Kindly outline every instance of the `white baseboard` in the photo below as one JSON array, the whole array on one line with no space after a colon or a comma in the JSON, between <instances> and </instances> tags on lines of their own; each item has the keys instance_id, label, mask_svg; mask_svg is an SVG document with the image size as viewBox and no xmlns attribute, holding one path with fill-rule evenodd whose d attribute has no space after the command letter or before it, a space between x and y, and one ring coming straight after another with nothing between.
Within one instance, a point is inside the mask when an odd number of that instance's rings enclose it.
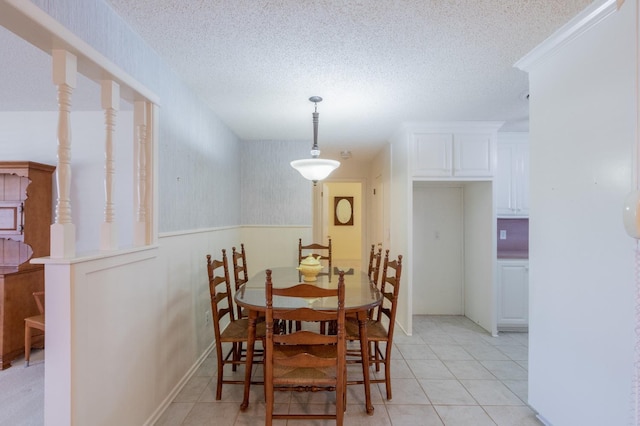
<instances>
[{"instance_id":1,"label":"white baseboard","mask_svg":"<svg viewBox=\"0 0 640 426\"><path fill-rule=\"evenodd\" d=\"M198 369L214 348L215 342L214 340L209 347L204 352L176 385L162 402L156 409L143 425L146 426L151 426L155 424L178 394Z\"/></svg>"},{"instance_id":2,"label":"white baseboard","mask_svg":"<svg viewBox=\"0 0 640 426\"><path fill-rule=\"evenodd\" d=\"M542 422L545 426L554 426L551 423L542 416L540 414L536 414L536 418Z\"/></svg>"}]
</instances>

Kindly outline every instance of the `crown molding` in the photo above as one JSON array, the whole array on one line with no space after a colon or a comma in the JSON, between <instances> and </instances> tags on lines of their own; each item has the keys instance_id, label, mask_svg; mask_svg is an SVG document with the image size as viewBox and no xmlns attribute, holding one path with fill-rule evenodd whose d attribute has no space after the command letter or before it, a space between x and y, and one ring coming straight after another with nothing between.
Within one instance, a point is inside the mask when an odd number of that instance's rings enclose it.
<instances>
[{"instance_id":1,"label":"crown molding","mask_svg":"<svg viewBox=\"0 0 640 426\"><path fill-rule=\"evenodd\" d=\"M625 0L600 0L594 2L576 16L566 24L560 28L544 41L515 63L514 66L526 72L530 71L538 62L553 54L569 43L577 38L616 11L622 6Z\"/></svg>"}]
</instances>

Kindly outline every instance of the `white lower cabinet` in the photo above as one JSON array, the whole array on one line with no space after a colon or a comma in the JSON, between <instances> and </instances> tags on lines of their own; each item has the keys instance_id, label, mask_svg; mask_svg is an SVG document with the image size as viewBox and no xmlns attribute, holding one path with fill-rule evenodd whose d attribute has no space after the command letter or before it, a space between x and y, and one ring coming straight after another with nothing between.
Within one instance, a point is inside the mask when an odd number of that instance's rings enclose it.
<instances>
[{"instance_id":1,"label":"white lower cabinet","mask_svg":"<svg viewBox=\"0 0 640 426\"><path fill-rule=\"evenodd\" d=\"M498 302L497 300L498 312L497 325L499 330L524 330L528 328L528 300L529 264L528 260L498 260Z\"/></svg>"}]
</instances>

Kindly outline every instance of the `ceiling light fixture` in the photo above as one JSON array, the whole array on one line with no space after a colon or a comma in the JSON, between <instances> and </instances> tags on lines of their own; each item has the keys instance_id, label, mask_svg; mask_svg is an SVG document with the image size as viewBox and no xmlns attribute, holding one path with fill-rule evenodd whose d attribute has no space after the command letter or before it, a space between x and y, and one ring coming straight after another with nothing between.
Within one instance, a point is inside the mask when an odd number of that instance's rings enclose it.
<instances>
[{"instance_id":1,"label":"ceiling light fixture","mask_svg":"<svg viewBox=\"0 0 640 426\"><path fill-rule=\"evenodd\" d=\"M314 129L313 145L310 153L312 158L308 159L295 160L290 163L292 167L298 171L305 179L310 180L316 185L317 181L325 179L337 168L340 166L340 162L333 160L319 158L320 152L317 141L318 127L318 120L317 103L322 101L322 98L318 96L313 96L308 99L315 104L315 109L312 114L313 118L313 131Z\"/></svg>"}]
</instances>

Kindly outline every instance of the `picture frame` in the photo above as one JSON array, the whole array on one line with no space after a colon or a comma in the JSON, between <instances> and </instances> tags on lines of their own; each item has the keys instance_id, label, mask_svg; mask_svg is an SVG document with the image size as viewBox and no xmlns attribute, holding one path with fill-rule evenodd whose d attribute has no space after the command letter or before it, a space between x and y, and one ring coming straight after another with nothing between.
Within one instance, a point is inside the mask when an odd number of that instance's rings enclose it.
<instances>
[{"instance_id":1,"label":"picture frame","mask_svg":"<svg viewBox=\"0 0 640 426\"><path fill-rule=\"evenodd\" d=\"M354 218L353 203L354 197L350 196L335 196L334 199L334 226L353 226L354 222Z\"/></svg>"}]
</instances>

